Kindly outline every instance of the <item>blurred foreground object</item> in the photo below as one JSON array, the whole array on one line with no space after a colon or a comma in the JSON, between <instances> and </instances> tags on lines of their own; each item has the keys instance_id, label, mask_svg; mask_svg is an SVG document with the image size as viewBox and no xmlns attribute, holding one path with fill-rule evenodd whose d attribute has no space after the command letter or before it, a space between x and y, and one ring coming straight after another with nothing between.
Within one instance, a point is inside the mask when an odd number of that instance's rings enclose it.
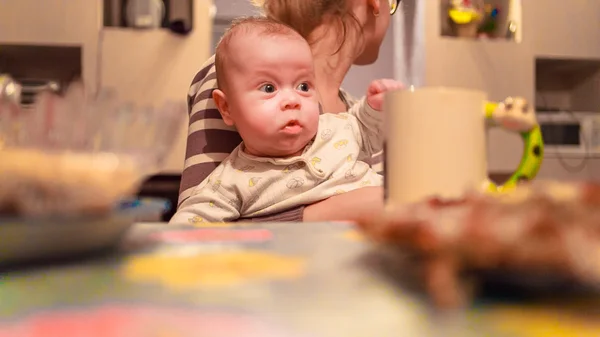
<instances>
[{"instance_id":1,"label":"blurred foreground object","mask_svg":"<svg viewBox=\"0 0 600 337\"><path fill-rule=\"evenodd\" d=\"M434 198L388 210L381 218L359 224L367 236L384 247L390 247L399 254L407 253L420 261L427 290L436 304L441 307L455 307L465 302L465 287L460 276L465 273L473 274L491 272L524 280L531 276L541 279L555 277L598 290L600 283L600 185L592 183L565 183L542 181L520 186L504 194L471 193L461 200L446 201Z\"/></svg>"},{"instance_id":2,"label":"blurred foreground object","mask_svg":"<svg viewBox=\"0 0 600 337\"><path fill-rule=\"evenodd\" d=\"M106 90L92 98L80 84L72 84L62 97L49 92L40 93L31 109L22 108L12 100L0 99L0 214L45 216L61 214L71 215L109 212L119 200L134 194L145 177L158 171L172 147L185 113L185 105L168 102L162 107L137 107L119 102L116 94Z\"/></svg>"},{"instance_id":3,"label":"blurred foreground object","mask_svg":"<svg viewBox=\"0 0 600 337\"><path fill-rule=\"evenodd\" d=\"M21 99L21 87L14 79L9 76L4 74L0 74L0 100L4 100L16 103L19 103Z\"/></svg>"}]
</instances>

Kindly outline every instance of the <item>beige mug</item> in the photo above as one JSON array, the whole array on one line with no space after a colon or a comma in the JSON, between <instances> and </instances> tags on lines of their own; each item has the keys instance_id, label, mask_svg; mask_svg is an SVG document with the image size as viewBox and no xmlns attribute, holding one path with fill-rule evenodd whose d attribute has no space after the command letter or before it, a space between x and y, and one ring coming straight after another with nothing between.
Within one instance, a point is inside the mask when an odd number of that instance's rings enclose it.
<instances>
[{"instance_id":1,"label":"beige mug","mask_svg":"<svg viewBox=\"0 0 600 337\"><path fill-rule=\"evenodd\" d=\"M387 94L384 107L386 122L386 136L384 170L386 202L393 204L399 204L415 202L431 196L453 199L462 197L467 190L480 189L495 192L501 192L517 185L520 181L533 179L539 170L543 156L543 141L534 110L525 100L518 98L508 98L500 103L488 102L486 93L482 91L455 88L433 87L394 91ZM524 150L521 162L513 175L503 185L497 186L488 179L486 147L486 119L491 121L504 128L519 133L524 140Z\"/></svg>"}]
</instances>

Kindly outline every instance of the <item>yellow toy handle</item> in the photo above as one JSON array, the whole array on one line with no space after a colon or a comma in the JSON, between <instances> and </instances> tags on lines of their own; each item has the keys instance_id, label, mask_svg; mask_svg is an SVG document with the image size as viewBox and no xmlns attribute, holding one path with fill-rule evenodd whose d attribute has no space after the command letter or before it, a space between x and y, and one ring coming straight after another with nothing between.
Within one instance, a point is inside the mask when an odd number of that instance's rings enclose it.
<instances>
[{"instance_id":1,"label":"yellow toy handle","mask_svg":"<svg viewBox=\"0 0 600 337\"><path fill-rule=\"evenodd\" d=\"M493 121L497 125L508 131L519 133L523 141L523 152L520 163L516 170L506 182L501 185L497 185L490 181L486 182L486 190L490 192L502 192L514 188L522 181L529 181L535 178L541 166L543 159L544 147L542 135L534 110L524 99L510 97L500 103L489 102L485 104L485 118Z\"/></svg>"}]
</instances>

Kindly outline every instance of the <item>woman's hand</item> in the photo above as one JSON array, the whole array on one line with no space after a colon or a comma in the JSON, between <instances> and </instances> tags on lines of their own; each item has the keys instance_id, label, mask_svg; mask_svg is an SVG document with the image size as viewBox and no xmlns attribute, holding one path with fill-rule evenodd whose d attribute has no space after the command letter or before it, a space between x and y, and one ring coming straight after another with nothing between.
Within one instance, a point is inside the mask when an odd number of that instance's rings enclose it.
<instances>
[{"instance_id":1,"label":"woman's hand","mask_svg":"<svg viewBox=\"0 0 600 337\"><path fill-rule=\"evenodd\" d=\"M310 222L333 221L354 221L352 222L367 221L373 217L380 216L384 208L383 195L383 187L364 187L359 189L336 195L324 200L306 207L304 211L304 222Z\"/></svg>"}]
</instances>

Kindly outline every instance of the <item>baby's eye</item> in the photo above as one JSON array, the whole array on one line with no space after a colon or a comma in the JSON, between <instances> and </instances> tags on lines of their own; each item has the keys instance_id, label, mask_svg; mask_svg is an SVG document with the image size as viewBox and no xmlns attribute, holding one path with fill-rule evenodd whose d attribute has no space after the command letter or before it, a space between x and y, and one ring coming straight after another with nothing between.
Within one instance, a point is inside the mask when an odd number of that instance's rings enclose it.
<instances>
[{"instance_id":1,"label":"baby's eye","mask_svg":"<svg viewBox=\"0 0 600 337\"><path fill-rule=\"evenodd\" d=\"M266 84L262 86L258 89L260 90L267 93L271 93L275 92L275 86L271 84Z\"/></svg>"},{"instance_id":2,"label":"baby's eye","mask_svg":"<svg viewBox=\"0 0 600 337\"><path fill-rule=\"evenodd\" d=\"M302 91L307 92L310 90L310 87L308 83L304 82L304 83L299 84L297 88L297 89Z\"/></svg>"}]
</instances>

